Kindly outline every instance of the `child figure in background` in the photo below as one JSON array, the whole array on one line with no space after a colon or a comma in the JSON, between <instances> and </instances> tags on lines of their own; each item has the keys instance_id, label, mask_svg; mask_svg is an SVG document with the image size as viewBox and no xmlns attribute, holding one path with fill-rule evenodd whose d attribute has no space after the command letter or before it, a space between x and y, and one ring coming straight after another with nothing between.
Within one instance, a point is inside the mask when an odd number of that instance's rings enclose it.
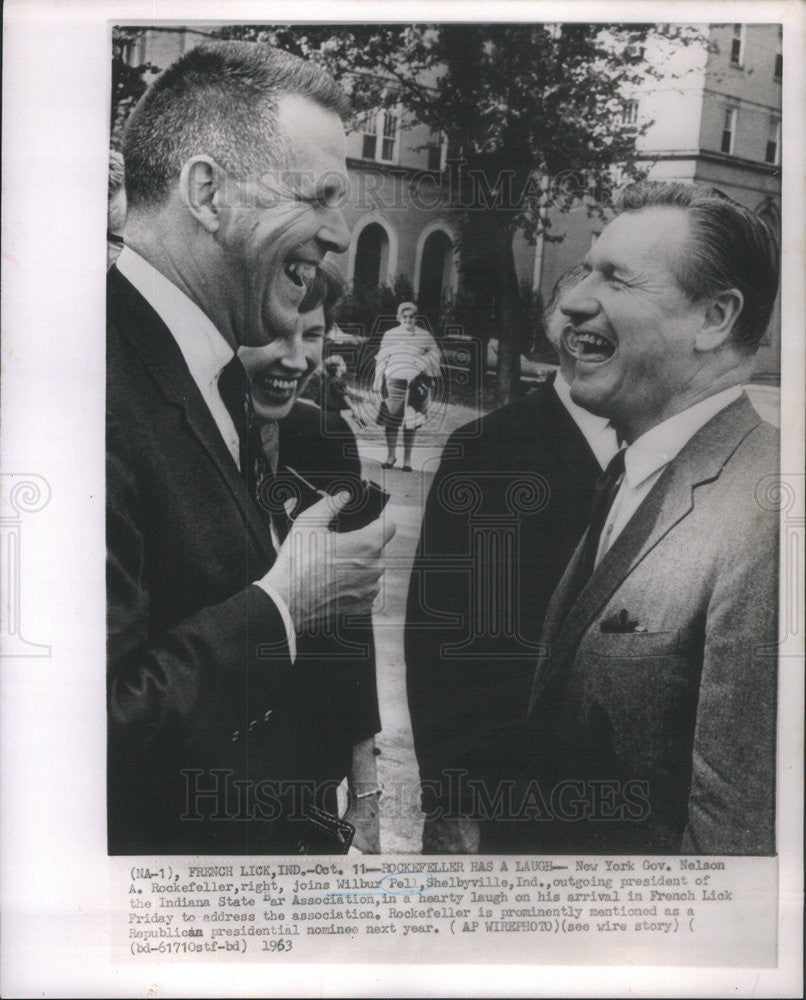
<instances>
[{"instance_id":1,"label":"child figure in background","mask_svg":"<svg viewBox=\"0 0 806 1000\"><path fill-rule=\"evenodd\" d=\"M366 422L364 418L356 409L351 399L353 393L346 381L347 366L342 355L333 355L324 361L324 376L321 389L321 405L325 415L325 424L326 428L333 424L336 418L344 415L346 410L359 428L366 428Z\"/></svg>"}]
</instances>

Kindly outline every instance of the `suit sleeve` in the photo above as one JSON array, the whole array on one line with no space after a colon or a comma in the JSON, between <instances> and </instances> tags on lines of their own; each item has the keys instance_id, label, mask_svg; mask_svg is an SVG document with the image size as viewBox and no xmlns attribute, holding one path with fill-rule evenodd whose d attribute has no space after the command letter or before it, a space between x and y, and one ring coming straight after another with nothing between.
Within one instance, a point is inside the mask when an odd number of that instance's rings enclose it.
<instances>
[{"instance_id":1,"label":"suit sleeve","mask_svg":"<svg viewBox=\"0 0 806 1000\"><path fill-rule=\"evenodd\" d=\"M298 640L299 683L303 686L301 713L307 721L313 719L317 729L334 733L339 742L357 743L375 735L381 728L378 704L375 651L371 613L359 616L341 616L337 621L335 631L319 635L306 635ZM320 409L306 402L299 402L281 427L283 461L297 469L317 487L331 493L361 482L361 466L356 439L348 423L337 414L329 415L326 434L322 430L322 415Z\"/></svg>"},{"instance_id":2,"label":"suit sleeve","mask_svg":"<svg viewBox=\"0 0 806 1000\"><path fill-rule=\"evenodd\" d=\"M107 505L108 695L111 735L128 745L145 748L159 744L164 737L187 746L204 746L212 736L230 739L249 725L255 715L266 710L285 687L291 667L283 620L270 598L257 586L248 586L219 603L212 604L161 632L151 626L148 579L146 522L133 465L126 451L126 436L113 418L107 427Z\"/></svg>"},{"instance_id":3,"label":"suit sleeve","mask_svg":"<svg viewBox=\"0 0 806 1000\"><path fill-rule=\"evenodd\" d=\"M702 673L693 752L693 768L688 820L682 843L683 853L769 855L775 852L775 770L776 752L778 553L777 514L756 509L739 551L728 545L707 612Z\"/></svg>"},{"instance_id":4,"label":"suit sleeve","mask_svg":"<svg viewBox=\"0 0 806 1000\"><path fill-rule=\"evenodd\" d=\"M380 732L381 728L377 688L377 673L372 614L363 615L340 621L339 627L347 641L361 649L353 658L352 676L346 675L351 685L351 692L344 705L344 723L354 744L366 740ZM343 418L339 417L331 423L331 432L336 431L336 439L340 444L340 456L347 474L361 480L361 463L358 457L358 446L351 428Z\"/></svg>"}]
</instances>

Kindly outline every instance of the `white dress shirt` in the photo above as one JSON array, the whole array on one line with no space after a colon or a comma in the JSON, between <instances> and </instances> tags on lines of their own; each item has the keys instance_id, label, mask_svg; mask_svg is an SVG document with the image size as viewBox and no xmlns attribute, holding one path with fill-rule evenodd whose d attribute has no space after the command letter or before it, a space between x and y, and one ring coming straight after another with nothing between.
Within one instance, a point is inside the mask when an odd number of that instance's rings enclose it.
<instances>
[{"instance_id":1,"label":"white dress shirt","mask_svg":"<svg viewBox=\"0 0 806 1000\"><path fill-rule=\"evenodd\" d=\"M559 370L554 381L555 392L585 438L601 468L604 470L619 449L617 434L607 418L598 416L589 412L573 401L570 394L570 387Z\"/></svg>"},{"instance_id":2,"label":"white dress shirt","mask_svg":"<svg viewBox=\"0 0 806 1000\"><path fill-rule=\"evenodd\" d=\"M721 391L678 413L647 431L626 449L624 474L601 535L596 560L597 564L613 544L658 480L666 467L700 429L718 413L741 396L743 387L735 386Z\"/></svg>"},{"instance_id":3,"label":"white dress shirt","mask_svg":"<svg viewBox=\"0 0 806 1000\"><path fill-rule=\"evenodd\" d=\"M239 467L239 438L231 417L218 392L218 380L222 370L234 355L234 351L204 312L170 280L129 247L125 247L118 258L118 269L140 293L158 314L170 331L178 345L190 372L235 462Z\"/></svg>"},{"instance_id":4,"label":"white dress shirt","mask_svg":"<svg viewBox=\"0 0 806 1000\"><path fill-rule=\"evenodd\" d=\"M177 343L192 377L200 392L237 467L239 468L239 440L235 425L218 391L218 380L223 369L232 358L235 352L204 312L177 286L127 245L117 259L118 270L137 290L161 318ZM286 603L277 591L262 580L253 581L266 593L278 608L285 627L292 663L296 657L296 644L294 624Z\"/></svg>"}]
</instances>

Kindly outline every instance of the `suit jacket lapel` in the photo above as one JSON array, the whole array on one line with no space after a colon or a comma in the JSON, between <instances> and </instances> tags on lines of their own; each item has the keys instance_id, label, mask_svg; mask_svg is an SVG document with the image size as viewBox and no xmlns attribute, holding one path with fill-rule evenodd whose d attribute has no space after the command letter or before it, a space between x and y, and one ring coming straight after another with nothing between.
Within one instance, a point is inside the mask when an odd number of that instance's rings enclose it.
<instances>
[{"instance_id":1,"label":"suit jacket lapel","mask_svg":"<svg viewBox=\"0 0 806 1000\"><path fill-rule=\"evenodd\" d=\"M227 486L246 524L256 548L269 559L274 552L269 531L254 503L211 414L188 369L177 343L159 316L132 285L114 267L109 271L108 294L108 308L118 328L139 355L166 399L183 410L186 422Z\"/></svg>"},{"instance_id":2,"label":"suit jacket lapel","mask_svg":"<svg viewBox=\"0 0 806 1000\"><path fill-rule=\"evenodd\" d=\"M761 420L747 398L743 396L718 414L688 442L676 459L672 461L600 563L570 609L566 606L568 592L575 573L582 546L581 541L566 570L548 609L544 639L547 645L546 657L537 667L530 704L531 708L550 680L576 649L583 633L630 573L675 525L690 513L694 506L696 487L719 476L725 464L744 438Z\"/></svg>"}]
</instances>

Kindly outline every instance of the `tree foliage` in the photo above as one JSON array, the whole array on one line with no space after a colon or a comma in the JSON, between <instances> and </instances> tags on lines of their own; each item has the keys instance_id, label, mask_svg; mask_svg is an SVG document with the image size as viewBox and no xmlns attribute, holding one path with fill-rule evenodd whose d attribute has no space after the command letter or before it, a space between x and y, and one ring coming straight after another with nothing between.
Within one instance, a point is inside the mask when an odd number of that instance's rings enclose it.
<instances>
[{"instance_id":1,"label":"tree foliage","mask_svg":"<svg viewBox=\"0 0 806 1000\"><path fill-rule=\"evenodd\" d=\"M132 58L137 43L144 33L144 28L114 26L112 37L112 73L110 145L116 149L120 149L123 128L130 112L148 85L148 75L156 71L157 67L147 62L134 63Z\"/></svg>"},{"instance_id":2,"label":"tree foliage","mask_svg":"<svg viewBox=\"0 0 806 1000\"><path fill-rule=\"evenodd\" d=\"M655 24L512 24L476 23L303 25L271 26L229 25L213 31L219 37L263 41L323 64L343 84L357 115L382 108L396 108L404 125L419 122L447 135L450 160L448 202L462 209L460 268L465 286L473 289L473 315L488 317L488 327L501 341L500 397L507 398L516 379L519 350L533 338L533 318L518 286L512 245L515 232L533 244L536 238L555 239L549 228L553 210L565 210L582 201L592 213L606 205L615 166L622 180L638 174L636 142L650 123L636 124L628 110L633 97L667 72L667 62L681 46L705 40L695 27Z\"/></svg>"},{"instance_id":3,"label":"tree foliage","mask_svg":"<svg viewBox=\"0 0 806 1000\"><path fill-rule=\"evenodd\" d=\"M324 64L351 95L356 114L381 107L401 109L410 123L419 122L447 135L452 165L450 199L462 206L461 270L465 286L472 288L472 314L484 318L500 340L499 398L508 398L516 381L519 351L534 338L534 315L518 286L511 240L517 231L532 243L540 235L549 240L557 238L549 231L552 209L566 210L583 200L590 212L601 211L607 203L616 165L621 180L639 175L636 143L650 123L636 124L628 109L636 94L667 72L666 64L678 47L705 40L696 28L655 24L447 24L241 27L223 30L224 37L245 37L268 42Z\"/></svg>"}]
</instances>

